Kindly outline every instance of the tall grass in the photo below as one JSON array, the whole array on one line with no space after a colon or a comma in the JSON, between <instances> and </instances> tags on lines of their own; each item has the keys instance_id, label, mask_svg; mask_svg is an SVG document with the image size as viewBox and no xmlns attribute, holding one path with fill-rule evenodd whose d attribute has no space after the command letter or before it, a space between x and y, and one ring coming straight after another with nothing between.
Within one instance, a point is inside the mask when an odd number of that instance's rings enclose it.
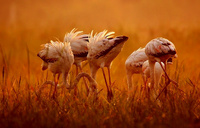
<instances>
[{"instance_id":1,"label":"tall grass","mask_svg":"<svg viewBox=\"0 0 200 128\"><path fill-rule=\"evenodd\" d=\"M62 1L57 2L51 1L40 1L30 2L21 0L16 3L12 1L2 2L0 11L4 17L0 19L0 117L0 127L65 127L167 127L200 127L200 91L199 87L200 81L200 59L198 59L200 44L200 32L198 15L199 13L198 1L187 2L171 1L165 1L164 4L158 0L156 2L140 1L109 1L105 2L100 0L94 1ZM62 41L65 33L70 31L75 27L89 34L93 30L97 32L107 29L110 31L115 31L117 35L125 35L130 38L125 44L122 51L113 62L111 69L111 74L113 82L112 88L114 93L114 97L112 101L108 102L106 96L106 88L101 71L98 71L97 76L99 95L99 99L95 100L92 96L87 97L83 82L78 83L79 96L75 97L73 90L68 90L64 88L59 88L56 99L52 98L51 86L47 86L40 92L37 91L45 81L54 79L49 71L41 71L41 61L36 55L40 49L40 45L48 42L57 38ZM134 87L131 98L127 101L128 94L127 89L125 67L124 63L127 58L132 52L140 47L144 47L150 40L159 36L167 38L174 43L177 49L178 57L168 69L168 75L179 85L169 84L166 97L163 92L157 100L152 96L149 100L141 91L143 85L141 75L134 75L133 81ZM74 80L75 69L73 65L70 75L70 81ZM82 69L89 74L89 67L87 63ZM161 91L165 85L164 80L161 80L160 89ZM104 10L100 9L104 6ZM151 13L150 9L154 9ZM13 3L11 7L9 5Z\"/></svg>"},{"instance_id":2,"label":"tall grass","mask_svg":"<svg viewBox=\"0 0 200 128\"><path fill-rule=\"evenodd\" d=\"M183 49L187 46L179 45L179 41L186 45L185 39L195 41L191 43L199 47L199 43L194 43L199 40L199 36L194 39L190 39L187 35L196 35L197 30L192 30L187 32L186 35L181 32L177 30L166 30L159 34L168 38L174 42L177 47L179 58L175 60L173 65L169 67L168 73L172 79L178 82L178 86L175 86L171 83L168 87L168 91L167 95L161 94L158 100L146 98L141 92L142 84L142 80L139 75L134 75L134 84L135 91L131 93L134 95L127 102L127 89L125 71L123 68L119 69L118 67L124 67L124 63L129 53L138 48L135 44L136 40L141 43L141 47L145 45L140 35L136 34L137 39L132 39L131 37L125 45L123 50L113 63L112 68L114 99L110 102L107 101L106 96L105 86L101 72L98 72L97 80L99 84L98 87L99 90L103 89L99 94L99 98L96 102L92 96L87 98L85 89L81 87L83 83L79 83L79 96L75 98L73 90L70 91L64 88L58 88L58 95L56 99L52 99L52 94L50 85L46 87L41 92L40 96L38 96L38 90L43 83L47 80L51 80L52 78L51 74L46 71L42 72L40 68L41 60L35 56L39 48L29 49L28 46L30 47L35 44L30 43L26 45L26 37L23 38L24 42L21 42L22 46L26 50L19 51L23 53L17 53L15 54L9 51L10 46L1 47L1 65L0 108L0 126L3 127L83 127L156 127L198 127L200 124L200 101L199 78L198 73L199 69L189 66L190 62L184 60L183 56L187 57L186 54L190 54L191 60L195 62L191 65L195 66L199 64L198 60L195 61L192 55L197 51L191 51L191 53L184 53L181 49ZM84 68L85 72L89 72L88 64ZM164 82L161 82L160 90L165 86ZM40 42L36 35L34 42ZM72 69L71 74L72 75L71 79L74 80L73 75L74 69ZM152 39L155 36L149 35L148 40ZM124 30L127 35L132 35L132 33L127 32ZM192 74L189 74L195 70L197 71ZM10 53L12 57L8 57Z\"/></svg>"}]
</instances>

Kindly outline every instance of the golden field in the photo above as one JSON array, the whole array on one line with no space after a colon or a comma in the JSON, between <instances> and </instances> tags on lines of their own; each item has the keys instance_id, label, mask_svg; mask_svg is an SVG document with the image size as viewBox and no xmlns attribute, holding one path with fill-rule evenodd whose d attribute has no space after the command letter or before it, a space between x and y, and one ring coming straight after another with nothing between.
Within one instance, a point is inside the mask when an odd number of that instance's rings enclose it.
<instances>
[{"instance_id":1,"label":"golden field","mask_svg":"<svg viewBox=\"0 0 200 128\"><path fill-rule=\"evenodd\" d=\"M166 1L156 0L153 2L149 0L112 0L108 1L98 0L91 0L79 1L81 0L68 1L38 0L34 1L18 0L20 1L9 0L7 1L1 1L0 8L0 110L0 127L168 127L200 127L200 91L199 87L200 79L200 59L198 58L200 54L200 11L199 7L200 3L198 0L170 0ZM110 103L106 100L106 88L100 69L97 74L98 90L104 89L99 93L99 98L96 102L92 96L86 97L82 80L79 85L79 96L74 98L74 92L59 88L57 99L52 99L50 93L51 87L47 86L42 92L39 98L37 94L37 89L47 80L53 80L51 71L41 71L41 59L36 55L41 48L40 45L50 41L58 39L62 41L66 32L70 32L72 28L77 28L85 33L89 33L93 30L99 32L105 29L109 31L115 31L117 35L125 35L129 37L122 51L113 62L111 72L113 84L114 98ZM151 39L162 36L168 39L174 43L177 49L178 57L169 68L168 72L171 79L178 82L178 88L183 90L184 93L179 90L172 83L168 87L168 93L166 97L162 94L159 101L149 100L141 95L142 79L140 75L134 75L133 83L135 90L130 101L127 101L127 89L125 67L125 61L129 55L140 47L144 47ZM72 82L74 79L75 67L73 66L70 74ZM86 62L83 71L89 73L89 67ZM164 83L162 79L161 86L164 87Z\"/></svg>"}]
</instances>

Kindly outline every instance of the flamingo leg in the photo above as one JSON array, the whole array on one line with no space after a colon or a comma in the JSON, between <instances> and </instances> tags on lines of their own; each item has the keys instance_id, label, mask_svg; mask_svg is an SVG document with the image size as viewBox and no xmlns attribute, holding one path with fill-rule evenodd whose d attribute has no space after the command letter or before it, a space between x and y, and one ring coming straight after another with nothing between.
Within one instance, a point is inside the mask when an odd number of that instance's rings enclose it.
<instances>
[{"instance_id":1,"label":"flamingo leg","mask_svg":"<svg viewBox=\"0 0 200 128\"><path fill-rule=\"evenodd\" d=\"M126 70L127 79L128 89L128 100L130 98L132 93L133 93L132 80L133 73L129 70Z\"/></svg>"},{"instance_id":2,"label":"flamingo leg","mask_svg":"<svg viewBox=\"0 0 200 128\"><path fill-rule=\"evenodd\" d=\"M76 77L78 74L78 66L76 65L75 64L76 68Z\"/></svg>"},{"instance_id":3,"label":"flamingo leg","mask_svg":"<svg viewBox=\"0 0 200 128\"><path fill-rule=\"evenodd\" d=\"M143 91L146 96L148 93L148 89L147 91L148 86L147 85L147 80L146 76L142 73L143 83L144 81L144 86Z\"/></svg>"},{"instance_id":4,"label":"flamingo leg","mask_svg":"<svg viewBox=\"0 0 200 128\"><path fill-rule=\"evenodd\" d=\"M59 79L60 75L59 73L56 80L56 75L54 74L55 87L54 90L53 94L53 98L55 98L56 90Z\"/></svg>"},{"instance_id":5,"label":"flamingo leg","mask_svg":"<svg viewBox=\"0 0 200 128\"><path fill-rule=\"evenodd\" d=\"M85 86L87 94L88 97L89 94L89 88L86 81L86 80L84 76L83 79ZM83 72L82 69L82 68L83 67L79 66L80 71Z\"/></svg>"},{"instance_id":6,"label":"flamingo leg","mask_svg":"<svg viewBox=\"0 0 200 128\"><path fill-rule=\"evenodd\" d=\"M78 90L77 85L74 89L74 95L77 96L78 92ZM74 65L76 66L76 77L78 74L78 65Z\"/></svg>"},{"instance_id":7,"label":"flamingo leg","mask_svg":"<svg viewBox=\"0 0 200 128\"><path fill-rule=\"evenodd\" d=\"M110 67L111 66L107 67L109 78L109 84L111 87L111 78L110 71Z\"/></svg>"},{"instance_id":8,"label":"flamingo leg","mask_svg":"<svg viewBox=\"0 0 200 128\"><path fill-rule=\"evenodd\" d=\"M168 82L164 82L167 84L171 83L170 82L170 79L167 73L166 72L166 71L160 61L159 63L165 74L166 78L167 80L168 78Z\"/></svg>"},{"instance_id":9,"label":"flamingo leg","mask_svg":"<svg viewBox=\"0 0 200 128\"><path fill-rule=\"evenodd\" d=\"M155 66L155 62L149 60L150 73L150 77L151 81L150 84L151 82L150 88L154 89L155 79L154 81L155 77L155 69L154 71Z\"/></svg>"},{"instance_id":10,"label":"flamingo leg","mask_svg":"<svg viewBox=\"0 0 200 128\"><path fill-rule=\"evenodd\" d=\"M166 89L167 89L167 87L170 83L170 82L174 83L175 82L171 80L167 74L166 71L162 65L160 61L159 64L160 64L162 69L163 69L164 72L166 77L167 77L168 81L169 82L165 82L166 85L165 86L158 96L157 95L156 101L158 99L162 92ZM175 83L177 84L176 81Z\"/></svg>"},{"instance_id":11,"label":"flamingo leg","mask_svg":"<svg viewBox=\"0 0 200 128\"><path fill-rule=\"evenodd\" d=\"M101 68L103 73L104 79L106 84L107 90L107 98L109 102L111 100L113 96L112 91L109 87L106 79L105 73L103 68Z\"/></svg>"},{"instance_id":12,"label":"flamingo leg","mask_svg":"<svg viewBox=\"0 0 200 128\"><path fill-rule=\"evenodd\" d=\"M167 85L167 76L165 74L165 85ZM165 71L167 70L167 66L166 65L167 65L167 61L165 61ZM167 89L166 87L164 94L165 92L165 97L167 94ZM169 78L169 77L168 76L168 78ZM169 82L169 79L168 80Z\"/></svg>"},{"instance_id":13,"label":"flamingo leg","mask_svg":"<svg viewBox=\"0 0 200 128\"><path fill-rule=\"evenodd\" d=\"M105 69L101 68L103 73L104 78L107 89L108 93L109 92L109 88L107 82L104 70Z\"/></svg>"}]
</instances>

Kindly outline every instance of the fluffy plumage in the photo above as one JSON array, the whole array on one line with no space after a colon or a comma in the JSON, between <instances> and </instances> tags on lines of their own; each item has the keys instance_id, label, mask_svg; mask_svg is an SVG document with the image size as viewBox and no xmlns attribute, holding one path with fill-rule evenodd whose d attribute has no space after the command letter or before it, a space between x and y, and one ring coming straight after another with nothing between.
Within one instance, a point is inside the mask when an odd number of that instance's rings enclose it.
<instances>
[{"instance_id":1,"label":"fluffy plumage","mask_svg":"<svg viewBox=\"0 0 200 128\"><path fill-rule=\"evenodd\" d=\"M110 100L112 97L112 91L108 86L107 81L105 76L104 67L107 67L109 76L109 83L111 86L110 68L111 63L115 57L119 54L123 46L125 41L128 40L128 37L124 36L120 36L113 38L113 36L114 32L111 32L107 33L107 30L105 30L93 36L93 34L92 32L89 39L88 48L88 53L87 58L90 65L91 76L95 79L96 78L96 74L99 68L101 68L103 73L105 82L107 87L108 94L107 95L108 100Z\"/></svg>"},{"instance_id":2,"label":"fluffy plumage","mask_svg":"<svg viewBox=\"0 0 200 128\"><path fill-rule=\"evenodd\" d=\"M159 38L156 38L150 41L145 47L145 52L147 56L148 56L151 61L156 61L165 62L167 60L171 57L177 57L176 50L176 49L173 43L170 41L164 38L160 37L157 37Z\"/></svg>"},{"instance_id":3,"label":"fluffy plumage","mask_svg":"<svg viewBox=\"0 0 200 128\"><path fill-rule=\"evenodd\" d=\"M57 73L58 75L62 74L63 78L63 81L66 86L68 86L68 83L66 82L66 78L71 67L74 61L74 59L70 44L68 43L70 42L64 42L64 43L57 41L50 41L52 42L42 45L42 49L37 55L44 61L42 62L46 64L44 65L49 67L48 68L54 75L54 77Z\"/></svg>"},{"instance_id":4,"label":"fluffy plumage","mask_svg":"<svg viewBox=\"0 0 200 128\"><path fill-rule=\"evenodd\" d=\"M72 31L71 32L66 34L64 38L64 42L70 42L71 48L74 55L74 64L78 66L79 67L81 66L81 62L87 60L88 48L87 46L89 35L84 34L82 35L78 35L80 34L84 31L77 31L76 33L76 29L72 29Z\"/></svg>"}]
</instances>

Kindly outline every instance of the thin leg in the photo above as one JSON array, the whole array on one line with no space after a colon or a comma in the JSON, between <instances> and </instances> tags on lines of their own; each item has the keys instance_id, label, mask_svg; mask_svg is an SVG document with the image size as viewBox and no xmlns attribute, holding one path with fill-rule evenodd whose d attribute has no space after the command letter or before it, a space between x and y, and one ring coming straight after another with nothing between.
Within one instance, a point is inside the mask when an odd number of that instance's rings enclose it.
<instances>
[{"instance_id":1,"label":"thin leg","mask_svg":"<svg viewBox=\"0 0 200 128\"><path fill-rule=\"evenodd\" d=\"M166 77L167 77L168 81L167 83L171 82L170 81L170 79L167 73L166 72L166 71L160 61L159 63L164 72Z\"/></svg>"},{"instance_id":2,"label":"thin leg","mask_svg":"<svg viewBox=\"0 0 200 128\"><path fill-rule=\"evenodd\" d=\"M106 84L107 90L107 97L108 101L112 101L111 100L113 96L112 90L110 89L107 83L106 77L105 74L103 67L102 70L104 78Z\"/></svg>"},{"instance_id":3,"label":"thin leg","mask_svg":"<svg viewBox=\"0 0 200 128\"><path fill-rule=\"evenodd\" d=\"M56 80L56 75L54 75L55 86L53 94L53 98L55 98L56 90L58 82L60 75L59 73Z\"/></svg>"},{"instance_id":4,"label":"thin leg","mask_svg":"<svg viewBox=\"0 0 200 128\"><path fill-rule=\"evenodd\" d=\"M147 84L147 80L148 80L146 76L143 74L142 75L143 80L144 84L144 87L143 91L145 96L149 96L149 92L148 94L149 88Z\"/></svg>"},{"instance_id":5,"label":"thin leg","mask_svg":"<svg viewBox=\"0 0 200 128\"><path fill-rule=\"evenodd\" d=\"M89 88L86 81L85 77L83 77L83 79L85 86L87 94L88 97L89 94ZM79 66L81 72L83 72L81 66Z\"/></svg>"},{"instance_id":6,"label":"thin leg","mask_svg":"<svg viewBox=\"0 0 200 128\"><path fill-rule=\"evenodd\" d=\"M165 82L166 85L165 86L159 94L156 99L157 100L161 94L166 88L167 90L167 87L170 83L171 81L169 77L166 72L166 71L160 61L159 63L163 70L165 74L165 77L167 77L168 81L169 82ZM165 80L166 80L167 79L165 79Z\"/></svg>"},{"instance_id":7,"label":"thin leg","mask_svg":"<svg viewBox=\"0 0 200 128\"><path fill-rule=\"evenodd\" d=\"M78 74L78 66L76 65L75 64L76 68L76 77Z\"/></svg>"},{"instance_id":8,"label":"thin leg","mask_svg":"<svg viewBox=\"0 0 200 128\"><path fill-rule=\"evenodd\" d=\"M78 89L77 85L74 89L74 94L76 97L78 93ZM78 74L78 65L74 65L76 66L76 77Z\"/></svg>"},{"instance_id":9,"label":"thin leg","mask_svg":"<svg viewBox=\"0 0 200 128\"><path fill-rule=\"evenodd\" d=\"M51 98L52 86L51 84L49 95L49 98ZM53 83L55 84L55 82ZM54 86L55 86L56 85L54 85Z\"/></svg>"},{"instance_id":10,"label":"thin leg","mask_svg":"<svg viewBox=\"0 0 200 128\"><path fill-rule=\"evenodd\" d=\"M147 80L144 74L142 74L142 76L144 84L144 90L146 90L146 88L147 84L146 86Z\"/></svg>"},{"instance_id":11,"label":"thin leg","mask_svg":"<svg viewBox=\"0 0 200 128\"><path fill-rule=\"evenodd\" d=\"M111 66L107 67L109 78L109 84L111 87L111 78L110 71L110 67Z\"/></svg>"},{"instance_id":12,"label":"thin leg","mask_svg":"<svg viewBox=\"0 0 200 128\"><path fill-rule=\"evenodd\" d=\"M167 85L167 76L165 74L165 85ZM166 65L167 65L167 61L165 61L165 71L167 70L167 66ZM167 94L167 89L166 87L164 94L165 92L165 98ZM169 78L169 77L168 76L168 78ZM169 82L169 79L168 80Z\"/></svg>"},{"instance_id":13,"label":"thin leg","mask_svg":"<svg viewBox=\"0 0 200 128\"><path fill-rule=\"evenodd\" d=\"M128 89L129 91L132 90L132 79L133 73L129 71L127 71L127 79Z\"/></svg>"},{"instance_id":14,"label":"thin leg","mask_svg":"<svg viewBox=\"0 0 200 128\"><path fill-rule=\"evenodd\" d=\"M155 62L149 60L150 74L151 83L150 88L153 88L154 90L154 82L155 80L154 81L155 77L154 74L155 76L155 69L154 71L155 66Z\"/></svg>"},{"instance_id":15,"label":"thin leg","mask_svg":"<svg viewBox=\"0 0 200 128\"><path fill-rule=\"evenodd\" d=\"M107 89L108 93L110 91L108 86L106 78L105 73L103 68L101 68L103 73L104 78Z\"/></svg>"}]
</instances>

